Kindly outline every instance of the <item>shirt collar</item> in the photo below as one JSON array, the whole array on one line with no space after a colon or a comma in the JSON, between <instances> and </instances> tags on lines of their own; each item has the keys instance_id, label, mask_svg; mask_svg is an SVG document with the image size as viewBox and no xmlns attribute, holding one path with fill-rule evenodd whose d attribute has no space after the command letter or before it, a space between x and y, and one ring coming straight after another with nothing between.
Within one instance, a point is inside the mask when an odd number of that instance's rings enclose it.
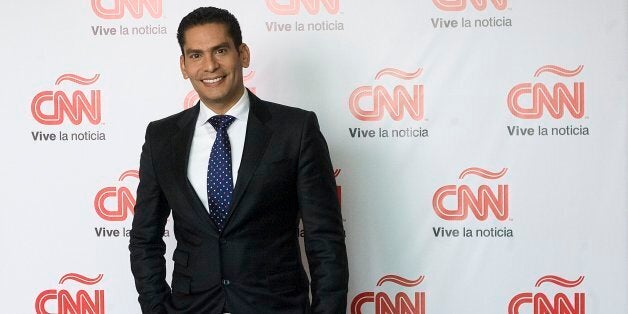
<instances>
[{"instance_id":1,"label":"shirt collar","mask_svg":"<svg viewBox=\"0 0 628 314\"><path fill-rule=\"evenodd\" d=\"M250 99L246 88L243 94L233 107L232 107L224 114L233 116L238 120L242 120L247 121L250 104ZM200 109L198 117L196 126L198 127L208 123L208 119L216 115L218 115L206 106L201 99L200 104Z\"/></svg>"}]
</instances>

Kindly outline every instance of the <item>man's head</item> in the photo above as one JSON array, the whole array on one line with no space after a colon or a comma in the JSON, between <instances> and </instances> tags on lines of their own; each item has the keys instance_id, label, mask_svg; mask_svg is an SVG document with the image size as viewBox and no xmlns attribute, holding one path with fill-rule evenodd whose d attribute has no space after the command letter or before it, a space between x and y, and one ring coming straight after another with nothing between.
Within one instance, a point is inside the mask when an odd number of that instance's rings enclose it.
<instances>
[{"instance_id":1,"label":"man's head","mask_svg":"<svg viewBox=\"0 0 628 314\"><path fill-rule=\"evenodd\" d=\"M250 53L247 45L242 43L240 27L234 16L226 10L209 7L195 10L182 19L179 27L177 36L182 52L180 59L180 66L184 79L189 79L194 88L205 105L218 114L223 114L235 104L244 91L242 68L249 67Z\"/></svg>"},{"instance_id":2,"label":"man's head","mask_svg":"<svg viewBox=\"0 0 628 314\"><path fill-rule=\"evenodd\" d=\"M226 26L229 35L232 39L236 47L239 47L242 43L242 36L240 26L235 16L228 11L220 8L212 7L200 7L191 12L182 19L177 30L177 38L182 54L185 41L184 35L186 30L195 26L212 23L222 24Z\"/></svg>"}]
</instances>

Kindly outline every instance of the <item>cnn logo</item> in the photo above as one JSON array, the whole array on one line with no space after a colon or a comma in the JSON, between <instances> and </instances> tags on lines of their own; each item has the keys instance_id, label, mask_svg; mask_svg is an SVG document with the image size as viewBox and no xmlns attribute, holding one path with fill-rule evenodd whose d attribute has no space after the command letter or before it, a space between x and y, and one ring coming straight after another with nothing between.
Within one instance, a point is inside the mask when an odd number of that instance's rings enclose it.
<instances>
[{"instance_id":1,"label":"cnn logo","mask_svg":"<svg viewBox=\"0 0 628 314\"><path fill-rule=\"evenodd\" d=\"M486 10L489 0L432 0L435 6L439 9L443 11L464 11L467 7L467 2L470 2L475 9L475 10L482 11ZM491 0L493 7L498 10L505 10L507 7L507 0Z\"/></svg>"},{"instance_id":2,"label":"cnn logo","mask_svg":"<svg viewBox=\"0 0 628 314\"><path fill-rule=\"evenodd\" d=\"M70 96L64 91L58 90L54 91L50 90L46 90L35 95L31 102L31 111L32 115L37 122L46 125L58 125L63 123L66 117L72 124L77 125L82 124L84 116L91 124L95 125L101 123L101 90L91 90L88 98L84 91L78 90L73 91ZM86 78L73 74L63 74L56 80L55 85L59 85L66 80L77 84L86 86L94 83L98 80L100 75L98 74L91 78Z\"/></svg>"},{"instance_id":3,"label":"cnn logo","mask_svg":"<svg viewBox=\"0 0 628 314\"><path fill-rule=\"evenodd\" d=\"M309 14L314 15L319 14L321 7L324 7L327 12L334 15L339 12L339 0L290 0L286 1L276 0L266 0L266 3L269 10L275 14L280 15L295 15L299 14L301 10L301 5Z\"/></svg>"},{"instance_id":4,"label":"cnn logo","mask_svg":"<svg viewBox=\"0 0 628 314\"><path fill-rule=\"evenodd\" d=\"M105 314L105 295L104 290L94 290L91 296L89 291L82 289L73 294L66 289L49 289L40 293L37 297L35 303L35 309L37 314L47 314L52 307L58 313L73 313L82 314L86 313L97 314ZM102 280L103 276L101 273L96 278L91 278L75 273L70 273L65 275L60 279L59 284L63 284L67 281L74 281L86 285L94 285Z\"/></svg>"},{"instance_id":5,"label":"cnn logo","mask_svg":"<svg viewBox=\"0 0 628 314\"><path fill-rule=\"evenodd\" d=\"M425 314L425 292L414 292L409 295L405 292L398 292L392 298L388 293L382 292L374 292L370 291L360 293L354 297L350 306L351 314L362 314L363 309L369 309L374 310L374 314ZM395 275L385 275L377 283L378 287L383 285L384 283L389 282L405 287L413 287L417 286L424 280L424 276L420 276L417 280L411 280Z\"/></svg>"},{"instance_id":6,"label":"cnn logo","mask_svg":"<svg viewBox=\"0 0 628 314\"><path fill-rule=\"evenodd\" d=\"M397 85L391 90L383 85L369 86L363 86L359 87L352 92L349 101L349 108L354 117L362 121L379 121L383 119L386 112L393 120L398 121L402 120L407 112L411 119L418 121L422 120L424 115L424 86L414 84L409 91L407 87L401 85ZM390 68L386 68L377 73L374 79L378 80L387 75L405 80L410 80L416 78L421 75L422 69L420 68L413 73L407 73L397 69Z\"/></svg>"},{"instance_id":7,"label":"cnn logo","mask_svg":"<svg viewBox=\"0 0 628 314\"><path fill-rule=\"evenodd\" d=\"M99 17L103 19L122 19L127 11L133 18L138 19L143 17L144 13L144 9L154 18L160 18L163 12L162 5L162 0L109 0L105 1L101 0L91 0L92 11ZM106 7L103 2L109 3L110 5Z\"/></svg>"},{"instance_id":8,"label":"cnn logo","mask_svg":"<svg viewBox=\"0 0 628 314\"><path fill-rule=\"evenodd\" d=\"M434 211L441 219L454 221L466 219L470 210L478 220L483 221L489 217L489 213L491 210L498 220L503 221L508 218L509 210L509 186L506 184L499 184L496 189L492 188L487 185L481 185L475 190L468 185L463 184L461 185L446 185L438 189L434 194L432 202ZM460 174L459 179L463 179L466 175L475 175L485 179L494 180L502 177L507 173L507 168L503 168L500 172L496 173L480 168L473 167L465 170ZM454 206L445 206L445 202L449 200L450 205L452 202Z\"/></svg>"},{"instance_id":9,"label":"cnn logo","mask_svg":"<svg viewBox=\"0 0 628 314\"><path fill-rule=\"evenodd\" d=\"M537 119L542 118L544 107L551 116L556 119L562 118L566 109L573 118L579 119L584 116L585 102L584 82L574 82L571 89L565 83L557 82L552 87L540 82L534 83L524 83L518 84L511 89L508 94L507 99L508 108L513 115L522 119ZM573 77L578 75L583 69L582 64L573 70L569 70L553 65L547 65L540 68L535 72L534 77L539 77L542 73L546 72L558 75L564 77ZM527 100L527 104L522 101L522 98Z\"/></svg>"},{"instance_id":10,"label":"cnn logo","mask_svg":"<svg viewBox=\"0 0 628 314\"><path fill-rule=\"evenodd\" d=\"M548 297L547 294L540 292L536 293L528 292L524 292L514 296L509 303L508 308L508 314L522 314L526 313L537 314L585 314L585 294L581 292L574 293L571 300L566 293L558 292L552 297ZM552 275L548 275L540 278L534 287L540 287L540 285L546 282L567 288L572 288L578 286L584 280L584 276L580 276L577 280L570 281L560 277ZM523 312L522 308L529 308Z\"/></svg>"},{"instance_id":11,"label":"cnn logo","mask_svg":"<svg viewBox=\"0 0 628 314\"><path fill-rule=\"evenodd\" d=\"M125 221L129 212L133 213L136 202L135 196L129 188L125 186L114 187L113 185L99 190L94 199L94 208L99 217L108 221ZM119 177L118 181L123 182L127 177L139 179L139 172L136 170L127 170ZM115 207L112 209L107 208L107 204L111 205L112 202Z\"/></svg>"}]
</instances>

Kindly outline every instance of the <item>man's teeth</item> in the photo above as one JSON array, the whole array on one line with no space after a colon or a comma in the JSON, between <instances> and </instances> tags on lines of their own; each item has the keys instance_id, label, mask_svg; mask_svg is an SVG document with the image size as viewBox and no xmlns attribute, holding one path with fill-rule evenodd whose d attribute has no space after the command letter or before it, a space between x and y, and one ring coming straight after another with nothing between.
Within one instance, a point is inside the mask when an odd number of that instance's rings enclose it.
<instances>
[{"instance_id":1,"label":"man's teeth","mask_svg":"<svg viewBox=\"0 0 628 314\"><path fill-rule=\"evenodd\" d=\"M215 83L223 79L221 78L223 77L219 77L214 79L209 79L201 80L205 83L211 83L209 84Z\"/></svg>"}]
</instances>

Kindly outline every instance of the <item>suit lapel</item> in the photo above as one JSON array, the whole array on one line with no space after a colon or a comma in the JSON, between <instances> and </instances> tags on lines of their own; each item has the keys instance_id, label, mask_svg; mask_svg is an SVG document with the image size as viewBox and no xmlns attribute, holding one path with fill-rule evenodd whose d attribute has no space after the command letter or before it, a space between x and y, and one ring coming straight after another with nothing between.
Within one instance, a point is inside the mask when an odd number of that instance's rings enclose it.
<instances>
[{"instance_id":1,"label":"suit lapel","mask_svg":"<svg viewBox=\"0 0 628 314\"><path fill-rule=\"evenodd\" d=\"M245 138L243 153L234 190L231 209L227 219L227 227L230 218L237 209L240 202L255 170L268 145L272 132L265 124L271 117L267 109L259 98L249 91L250 101L250 107Z\"/></svg>"},{"instance_id":2,"label":"suit lapel","mask_svg":"<svg viewBox=\"0 0 628 314\"><path fill-rule=\"evenodd\" d=\"M185 197L192 206L192 210L199 216L201 222L206 222L210 225L216 233L217 229L209 215L189 181L187 175L187 171L190 151L196 123L200 109L200 101L185 114L181 118L177 123L179 130L172 138L173 156L173 164L177 185L181 187Z\"/></svg>"}]
</instances>

